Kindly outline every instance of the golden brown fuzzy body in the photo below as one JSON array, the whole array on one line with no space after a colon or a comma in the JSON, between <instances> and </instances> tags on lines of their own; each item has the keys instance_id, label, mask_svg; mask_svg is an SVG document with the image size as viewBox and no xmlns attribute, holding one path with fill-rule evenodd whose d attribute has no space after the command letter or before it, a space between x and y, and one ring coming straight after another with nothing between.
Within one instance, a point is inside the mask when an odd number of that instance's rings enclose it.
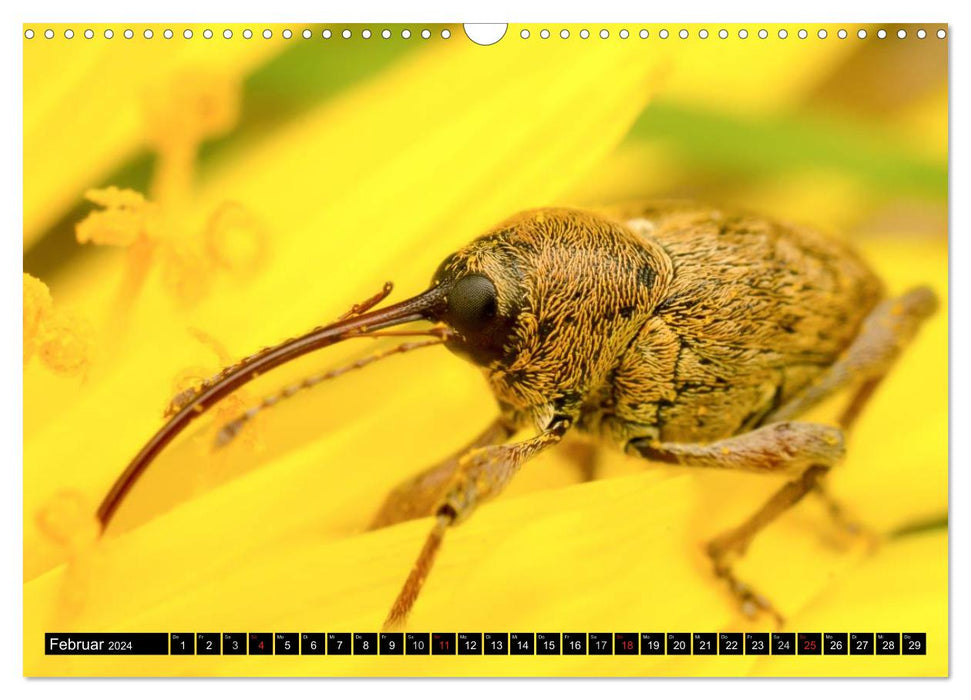
<instances>
[{"instance_id":1,"label":"golden brown fuzzy body","mask_svg":"<svg viewBox=\"0 0 971 700\"><path fill-rule=\"evenodd\" d=\"M773 410L801 392L841 355L857 334L860 324L882 296L881 283L861 260L847 248L812 231L754 217L684 203L664 203L597 214L572 209L542 209L519 214L456 254L466 271L489 275L499 290L500 308L518 306L517 320L503 360L490 362L484 371L504 415L513 425L544 427L554 414L575 416L577 428L623 448L634 437L676 442L710 442L757 427Z\"/></svg>"},{"instance_id":2,"label":"golden brown fuzzy body","mask_svg":"<svg viewBox=\"0 0 971 700\"><path fill-rule=\"evenodd\" d=\"M851 250L815 232L745 215L727 215L715 210L683 206L645 208L627 222L646 239L660 245L671 260L673 271L669 287L612 374L605 402L587 407L580 425L595 426L622 446L633 437L653 437L668 442L707 442L758 427L765 417L805 389L848 348L863 321L883 295L881 282Z\"/></svg>"},{"instance_id":3,"label":"golden brown fuzzy body","mask_svg":"<svg viewBox=\"0 0 971 700\"><path fill-rule=\"evenodd\" d=\"M694 204L663 203L601 213L549 208L521 213L447 258L434 277L430 294L441 293L439 319L450 329L445 345L482 366L502 415L461 451L396 487L372 522L377 527L426 514L436 514L435 523L387 618L386 627L399 626L408 616L446 531L502 492L524 463L557 444L574 428L637 457L668 464L792 476L751 517L706 544L713 569L748 615L765 610L781 624L783 618L767 599L734 574L733 561L762 529L812 491L824 495L820 482L845 453L845 435L887 372L937 304L933 291L921 286L888 301L876 276L849 249L814 232L745 214L730 214ZM851 398L832 426L799 418L823 399L847 388ZM535 427L534 436L509 443L516 428ZM585 478L593 477L593 457L582 464ZM835 518L842 510L832 502L828 505Z\"/></svg>"}]
</instances>

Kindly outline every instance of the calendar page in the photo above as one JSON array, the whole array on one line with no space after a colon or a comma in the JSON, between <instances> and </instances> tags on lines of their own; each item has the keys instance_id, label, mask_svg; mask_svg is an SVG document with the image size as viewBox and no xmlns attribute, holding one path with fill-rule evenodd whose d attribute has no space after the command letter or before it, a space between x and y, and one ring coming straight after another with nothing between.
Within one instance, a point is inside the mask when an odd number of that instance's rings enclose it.
<instances>
[{"instance_id":1,"label":"calendar page","mask_svg":"<svg viewBox=\"0 0 971 700\"><path fill-rule=\"evenodd\" d=\"M948 541L948 24L759 23L27 23L23 25L23 671L25 676L547 677L948 676Z\"/></svg>"}]
</instances>

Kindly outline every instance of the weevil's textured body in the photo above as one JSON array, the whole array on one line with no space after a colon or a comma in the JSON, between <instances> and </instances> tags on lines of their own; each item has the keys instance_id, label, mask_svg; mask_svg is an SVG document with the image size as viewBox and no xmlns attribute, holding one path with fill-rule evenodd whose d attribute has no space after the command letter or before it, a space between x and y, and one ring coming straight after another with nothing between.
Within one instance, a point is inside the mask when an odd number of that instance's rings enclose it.
<instances>
[{"instance_id":1,"label":"weevil's textured body","mask_svg":"<svg viewBox=\"0 0 971 700\"><path fill-rule=\"evenodd\" d=\"M444 263L489 276L497 286L500 312L519 316L502 354L484 368L504 415L513 425L544 427L555 414L577 415L577 426L623 448L634 437L677 442L706 442L751 430L776 409L804 389L843 353L883 293L878 278L846 247L813 232L745 215L731 215L693 205L672 203L600 214L564 209L546 209L520 214L469 245Z\"/></svg>"}]
</instances>

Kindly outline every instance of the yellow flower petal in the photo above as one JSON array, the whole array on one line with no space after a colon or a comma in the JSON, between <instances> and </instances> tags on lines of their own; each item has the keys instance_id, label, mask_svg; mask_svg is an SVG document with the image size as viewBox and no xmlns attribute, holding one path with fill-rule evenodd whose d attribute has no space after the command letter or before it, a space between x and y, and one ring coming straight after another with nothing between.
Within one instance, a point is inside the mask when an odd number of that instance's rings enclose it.
<instances>
[{"instance_id":1,"label":"yellow flower petal","mask_svg":"<svg viewBox=\"0 0 971 700\"><path fill-rule=\"evenodd\" d=\"M739 114L770 114L794 108L804 100L806 93L850 55L855 48L849 41L800 41L795 38L797 31L804 28L812 38L822 28L833 36L840 27L831 25L806 25L758 24L769 33L765 40L751 36L741 41L734 36L743 28L732 27L729 39L716 38L717 28L708 26L709 38L700 38L698 26L691 27L687 39L672 37L666 40L672 45L668 50L676 55L659 98L672 99L688 104L716 105L724 112ZM779 37L780 29L789 32L785 40ZM656 37L659 27L651 33Z\"/></svg>"},{"instance_id":2,"label":"yellow flower petal","mask_svg":"<svg viewBox=\"0 0 971 700\"><path fill-rule=\"evenodd\" d=\"M255 42L181 39L184 30L189 29L198 37L206 27L194 25L140 25L132 39L122 39L123 26L88 24L80 25L26 25L36 32L38 39L24 40L24 242L27 247L78 198L85 188L93 186L143 146L145 131L144 107L146 97L171 84L174 77L202 67L207 71L240 78L286 46L278 31L272 39ZM168 41L161 36L166 27L174 30L176 38ZM51 40L40 38L48 26L56 33ZM90 27L97 36L89 41L81 33ZM104 40L103 32L111 27L116 37ZM227 24L238 36L244 27ZM64 30L73 29L75 38L64 38ZM145 28L153 31L153 39L144 38Z\"/></svg>"},{"instance_id":3,"label":"yellow flower petal","mask_svg":"<svg viewBox=\"0 0 971 700\"><path fill-rule=\"evenodd\" d=\"M430 526L427 519L331 542L319 536L309 512L306 526L277 538L263 536L278 523L230 516L233 501L252 503L256 490L275 500L281 482L264 471L252 473L113 541L102 543L89 559L51 572L26 585L25 595L25 670L27 674L176 674L422 675L441 672L440 660L341 657L280 659L269 668L255 658L193 658L190 665L176 659L58 658L42 656L43 630L246 629L356 631L377 629ZM628 631L733 631L769 629L768 620L747 621L711 573L700 544L733 521L736 513L762 497L771 480L758 477L731 482L732 475L659 471L501 500L483 507L472 520L451 531L407 627L412 630L446 629ZM800 507L760 537L745 563L744 574L794 619L784 629L816 630L830 624L842 630L854 620L854 572L876 565L883 575L901 565L895 544L867 557L858 550L840 551L825 543L823 510ZM757 658L561 657L536 662L511 657L496 660L490 674L745 675L757 664ZM887 624L926 628L939 646L939 630L918 607L903 617L884 618ZM907 551L912 567L941 566L940 547ZM450 659L448 675L481 675L482 659ZM799 612L823 597L832 600L830 618ZM914 592L908 584L891 586L882 610L902 592ZM828 593L843 579L850 582L846 598ZM816 664L822 673L849 668L838 661L834 665ZM860 624L879 627L877 607ZM284 482L282 496L293 509L293 489ZM938 590L940 577L933 575L929 590ZM550 461L541 460L529 468L542 470Z\"/></svg>"},{"instance_id":4,"label":"yellow flower petal","mask_svg":"<svg viewBox=\"0 0 971 700\"><path fill-rule=\"evenodd\" d=\"M867 656L779 657L759 659L752 668L753 675L789 676L947 676L949 652L948 597L948 533L938 531L899 539L887 544L879 555L864 561L853 571L839 578L801 613L791 620L792 628L804 631L927 633L926 655Z\"/></svg>"}]
</instances>

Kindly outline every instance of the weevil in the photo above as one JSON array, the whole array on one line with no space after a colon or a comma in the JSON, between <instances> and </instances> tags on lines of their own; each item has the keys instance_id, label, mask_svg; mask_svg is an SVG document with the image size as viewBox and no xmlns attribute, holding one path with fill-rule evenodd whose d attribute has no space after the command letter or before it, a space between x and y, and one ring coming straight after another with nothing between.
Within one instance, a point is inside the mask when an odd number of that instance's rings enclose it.
<instances>
[{"instance_id":1,"label":"weevil","mask_svg":"<svg viewBox=\"0 0 971 700\"><path fill-rule=\"evenodd\" d=\"M497 402L498 417L462 450L394 488L371 523L374 528L423 517L433 517L433 526L385 621L386 629L404 624L448 529L463 522L482 504L497 496L525 463L576 430L636 458L684 466L789 475L789 480L751 517L706 545L715 573L749 613L762 610L781 618L766 599L734 576L733 563L760 530L821 485L821 480L845 453L845 436L884 376L938 304L932 291L923 286L889 299L880 280L851 249L814 231L752 215L682 202L663 202L596 211L546 207L517 214L446 258L434 274L430 288L412 298L378 309L391 286L333 323L250 356L174 401L169 419L133 459L102 502L97 515L105 529L125 495L163 447L200 414L250 380L301 355L355 336L434 335L435 340L398 346L392 353L440 343L480 368ZM850 399L834 425L799 420L806 411L839 390L849 390ZM219 432L223 441L230 439L252 411ZM433 324L423 330L384 331L389 327L420 322ZM297 386L264 402L264 407L297 390ZM523 429L535 432L529 438L510 442Z\"/></svg>"}]
</instances>

